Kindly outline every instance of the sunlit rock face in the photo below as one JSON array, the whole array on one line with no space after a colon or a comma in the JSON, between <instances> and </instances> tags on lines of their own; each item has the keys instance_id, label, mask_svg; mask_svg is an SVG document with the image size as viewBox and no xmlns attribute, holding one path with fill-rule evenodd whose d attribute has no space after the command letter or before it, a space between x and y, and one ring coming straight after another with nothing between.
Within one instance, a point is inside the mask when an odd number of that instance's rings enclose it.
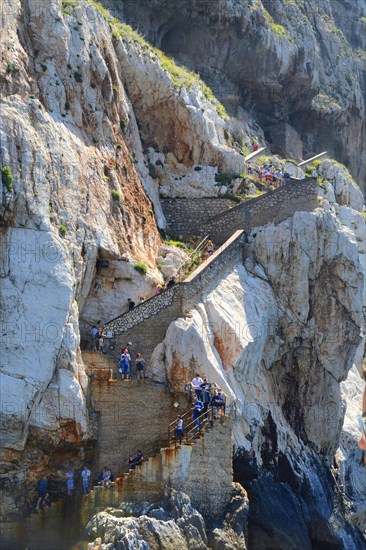
<instances>
[{"instance_id":1,"label":"sunlit rock face","mask_svg":"<svg viewBox=\"0 0 366 550\"><path fill-rule=\"evenodd\" d=\"M227 395L227 404L237 420L234 424L235 457L234 472L256 502L248 519L259 548L266 548L266 522L271 524L276 533L279 548L284 547L283 526L293 524L305 548L310 548L313 540L337 540L346 547L358 548L360 534L348 525L341 508L333 505L329 494L338 493L336 486L337 472L328 469L338 446L345 411L340 390L340 382L346 380L354 360L359 361L363 319L362 311L364 276L354 232L339 223L335 213L320 211L313 213L300 213L276 226L270 224L253 230L248 237L244 265L238 264L230 275L218 282L217 288L202 300L189 314L170 325L166 338L153 355L157 377L166 377L176 391L197 371L222 388ZM313 532L309 532L303 519L293 520L291 506L283 504L289 499L300 500L301 515L309 506ZM337 518L338 530L326 521L329 509ZM254 519L273 506L266 520ZM359 393L352 407L361 406ZM286 482L287 488L281 489L278 482Z\"/></svg>"},{"instance_id":2,"label":"sunlit rock face","mask_svg":"<svg viewBox=\"0 0 366 550\"><path fill-rule=\"evenodd\" d=\"M366 138L364 85L365 81L365 39L364 6L361 0L354 0L346 4L342 2L290 2L283 0L272 2L239 2L228 0L214 2L180 0L173 5L169 0L149 1L106 0L105 4L145 35L152 42L183 64L199 72L233 114L244 107L260 124L276 153L287 148L287 156L292 156L295 139L279 140L273 130L279 124L289 124L292 135L300 135L304 159L326 149L333 157L347 165L365 192L366 158L364 143Z\"/></svg>"},{"instance_id":3,"label":"sunlit rock face","mask_svg":"<svg viewBox=\"0 0 366 550\"><path fill-rule=\"evenodd\" d=\"M2 410L3 483L11 496L3 501L2 514L15 513L28 501L21 486L25 481L30 488L29 499L33 498L36 482L42 472L63 480L63 469L69 461L79 467L92 446L87 407L87 378L80 352L80 316L87 323L81 327L85 333L96 320L105 321L125 311L127 298L151 295L162 278L155 265L161 241L145 190L155 199L157 216L163 220L156 190L148 173L141 183L127 143L135 143L142 157L142 148L134 116L121 82L121 73L116 60L109 27L100 13L92 8L80 9L73 17L61 13L61 3L51 1L44 10L39 2L28 1L24 5L14 1L11 10L2 13L3 35L1 49L5 67L12 67L1 75L0 166L11 166L13 190L1 185L2 244L0 257L2 288L1 328L2 334L1 372ZM145 278L133 268L134 263L144 261L149 271ZM122 117L131 118L127 131L122 133L119 122ZM111 92L112 76L120 92L116 95ZM100 268L101 259L109 262L108 269ZM119 200L113 200L112 191L117 193ZM75 23L78 17L83 20L82 26Z\"/></svg>"}]
</instances>

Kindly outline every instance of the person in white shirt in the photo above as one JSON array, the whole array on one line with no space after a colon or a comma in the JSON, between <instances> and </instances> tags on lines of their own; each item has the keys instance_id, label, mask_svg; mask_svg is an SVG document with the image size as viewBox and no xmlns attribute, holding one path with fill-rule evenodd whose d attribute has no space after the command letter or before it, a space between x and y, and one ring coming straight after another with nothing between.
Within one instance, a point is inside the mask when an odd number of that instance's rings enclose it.
<instances>
[{"instance_id":1,"label":"person in white shirt","mask_svg":"<svg viewBox=\"0 0 366 550\"><path fill-rule=\"evenodd\" d=\"M203 380L202 379L199 375L197 372L195 378L192 379L191 383L191 387L195 392L197 399L201 401L202 399L202 390L201 385L203 384Z\"/></svg>"},{"instance_id":2,"label":"person in white shirt","mask_svg":"<svg viewBox=\"0 0 366 550\"><path fill-rule=\"evenodd\" d=\"M179 416L178 419L177 424L176 435L180 445L182 444L183 430L183 421L182 416Z\"/></svg>"}]
</instances>

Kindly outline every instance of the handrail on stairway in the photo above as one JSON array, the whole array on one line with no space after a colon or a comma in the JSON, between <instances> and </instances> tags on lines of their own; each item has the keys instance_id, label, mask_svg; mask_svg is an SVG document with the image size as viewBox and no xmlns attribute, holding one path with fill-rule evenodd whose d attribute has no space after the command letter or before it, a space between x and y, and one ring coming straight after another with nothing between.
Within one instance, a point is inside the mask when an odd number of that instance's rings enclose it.
<instances>
[{"instance_id":1,"label":"handrail on stairway","mask_svg":"<svg viewBox=\"0 0 366 550\"><path fill-rule=\"evenodd\" d=\"M183 262L182 263L178 268L176 276L180 282L181 273L184 267L184 266L189 265L190 261L191 262L195 255L200 254L202 253L209 239L209 235L206 235L204 238L197 246L189 256L188 259Z\"/></svg>"}]
</instances>

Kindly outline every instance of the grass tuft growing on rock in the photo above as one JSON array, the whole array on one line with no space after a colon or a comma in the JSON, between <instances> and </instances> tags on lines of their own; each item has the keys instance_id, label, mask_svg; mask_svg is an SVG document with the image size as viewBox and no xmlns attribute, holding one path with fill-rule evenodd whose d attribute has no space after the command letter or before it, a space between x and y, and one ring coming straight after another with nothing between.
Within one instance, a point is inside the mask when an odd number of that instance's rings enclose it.
<instances>
[{"instance_id":1,"label":"grass tuft growing on rock","mask_svg":"<svg viewBox=\"0 0 366 550\"><path fill-rule=\"evenodd\" d=\"M116 190L112 190L111 192L112 200L115 202L120 202L120 193Z\"/></svg>"},{"instance_id":2,"label":"grass tuft growing on rock","mask_svg":"<svg viewBox=\"0 0 366 550\"><path fill-rule=\"evenodd\" d=\"M59 228L59 234L63 237L67 234L68 230L64 225L60 225Z\"/></svg>"},{"instance_id":3,"label":"grass tuft growing on rock","mask_svg":"<svg viewBox=\"0 0 366 550\"><path fill-rule=\"evenodd\" d=\"M1 171L1 175L2 183L6 188L8 192L11 192L13 189L12 179L13 180L11 169L9 166L4 166Z\"/></svg>"},{"instance_id":4,"label":"grass tuft growing on rock","mask_svg":"<svg viewBox=\"0 0 366 550\"><path fill-rule=\"evenodd\" d=\"M135 270L139 272L139 273L144 275L147 273L148 269L146 264L141 262L142 263L137 263L133 266Z\"/></svg>"},{"instance_id":5,"label":"grass tuft growing on rock","mask_svg":"<svg viewBox=\"0 0 366 550\"><path fill-rule=\"evenodd\" d=\"M203 82L198 74L176 63L174 59L165 55L162 51L148 43L145 38L130 26L111 16L107 10L100 4L94 1L88 0L89 4L97 8L102 14L111 27L113 38L117 39L120 38L126 42L130 41L139 46L143 49L145 53L150 53L158 59L162 68L168 73L175 87L179 89L184 88L188 90L193 86L201 87L204 97L213 103L219 115L223 118L228 118L225 108L215 97L211 89Z\"/></svg>"}]
</instances>

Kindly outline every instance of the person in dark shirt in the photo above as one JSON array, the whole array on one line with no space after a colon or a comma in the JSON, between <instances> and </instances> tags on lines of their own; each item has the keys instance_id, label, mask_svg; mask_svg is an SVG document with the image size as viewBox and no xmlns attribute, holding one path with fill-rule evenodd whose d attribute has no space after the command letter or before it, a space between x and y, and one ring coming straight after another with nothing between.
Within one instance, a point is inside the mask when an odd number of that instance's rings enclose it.
<instances>
[{"instance_id":1,"label":"person in dark shirt","mask_svg":"<svg viewBox=\"0 0 366 550\"><path fill-rule=\"evenodd\" d=\"M221 414L225 415L225 398L220 389L217 394L214 395L211 401L211 404L213 408L214 418L216 418L217 411L221 411Z\"/></svg>"},{"instance_id":2,"label":"person in dark shirt","mask_svg":"<svg viewBox=\"0 0 366 550\"><path fill-rule=\"evenodd\" d=\"M138 381L143 380L144 380L144 375L145 361L141 354L137 352L135 365L136 367L137 379Z\"/></svg>"},{"instance_id":3,"label":"person in dark shirt","mask_svg":"<svg viewBox=\"0 0 366 550\"><path fill-rule=\"evenodd\" d=\"M175 277L172 277L168 282L166 286L167 289L169 289L173 287L176 283Z\"/></svg>"},{"instance_id":4,"label":"person in dark shirt","mask_svg":"<svg viewBox=\"0 0 366 550\"><path fill-rule=\"evenodd\" d=\"M131 311L135 306L135 302L130 298L127 300L128 304L128 310Z\"/></svg>"},{"instance_id":5,"label":"person in dark shirt","mask_svg":"<svg viewBox=\"0 0 366 550\"><path fill-rule=\"evenodd\" d=\"M129 458L129 470L133 469L137 466L143 463L144 459L143 455L141 450L138 450L136 454L133 456Z\"/></svg>"}]
</instances>

